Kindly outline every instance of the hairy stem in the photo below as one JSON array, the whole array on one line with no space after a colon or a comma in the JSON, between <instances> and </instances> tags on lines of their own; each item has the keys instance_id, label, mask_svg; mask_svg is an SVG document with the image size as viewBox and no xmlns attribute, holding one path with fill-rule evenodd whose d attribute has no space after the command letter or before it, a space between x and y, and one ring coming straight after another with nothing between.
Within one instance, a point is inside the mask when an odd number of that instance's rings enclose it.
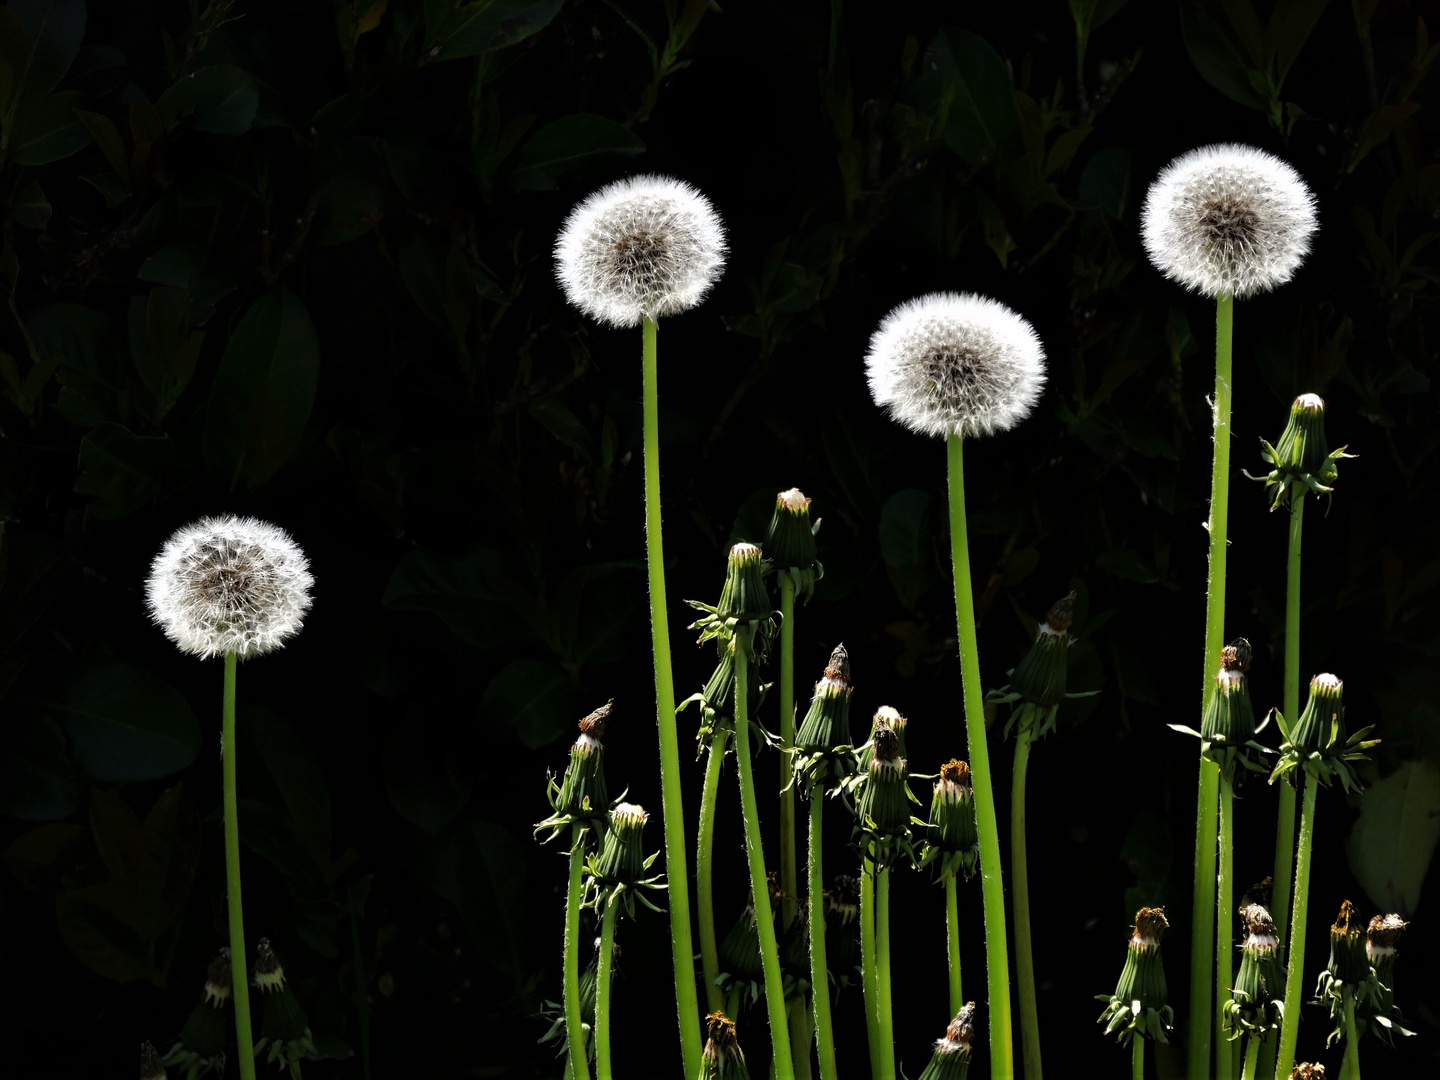
<instances>
[{"instance_id":1,"label":"hairy stem","mask_svg":"<svg viewBox=\"0 0 1440 1080\"><path fill-rule=\"evenodd\" d=\"M1201 710L1203 716L1223 643L1227 541L1233 323L1234 297L1222 296L1216 300L1216 378L1213 408L1213 434L1214 442L1209 522L1209 558ZM1189 1077L1203 1077L1209 1074L1212 970L1215 924L1218 767L1204 758L1202 749L1198 783L1194 888L1192 896L1191 986L1189 1024Z\"/></svg>"},{"instance_id":2,"label":"hairy stem","mask_svg":"<svg viewBox=\"0 0 1440 1080\"><path fill-rule=\"evenodd\" d=\"M588 1080L589 1074L582 1023L579 987L579 967L580 908L582 896L582 870L584 859L584 827L576 824L572 829L572 848L569 861L569 880L567 889L563 954L563 997L566 1021L569 1073L576 1080Z\"/></svg>"},{"instance_id":3,"label":"hairy stem","mask_svg":"<svg viewBox=\"0 0 1440 1080\"><path fill-rule=\"evenodd\" d=\"M1231 1078L1233 1066L1232 1051L1234 1045L1225 1035L1224 1005L1229 999L1233 981L1233 951L1234 929L1233 896L1233 785L1230 777L1222 774L1220 781L1218 882L1217 887L1217 924L1215 966L1215 1073L1218 1078Z\"/></svg>"},{"instance_id":4,"label":"hairy stem","mask_svg":"<svg viewBox=\"0 0 1440 1080\"><path fill-rule=\"evenodd\" d=\"M1358 1055L1359 1044L1355 1016L1355 1004L1353 991L1347 987L1344 992L1344 1013L1346 1028L1346 1043L1344 1057L1346 1080L1361 1080L1360 1065Z\"/></svg>"},{"instance_id":5,"label":"hairy stem","mask_svg":"<svg viewBox=\"0 0 1440 1080\"><path fill-rule=\"evenodd\" d=\"M701 1065L698 1003L695 986L684 822L665 583L661 517L658 412L657 327L654 319L643 319L643 417L647 564L660 753L665 855L674 980L683 1064L686 1077L697 1076Z\"/></svg>"},{"instance_id":6,"label":"hairy stem","mask_svg":"<svg viewBox=\"0 0 1440 1080\"><path fill-rule=\"evenodd\" d=\"M719 784L729 732L723 728L717 728L712 735L702 793L697 842L697 892L698 922L703 972L708 1011L714 1012L724 1007L723 995L718 983L720 973L714 911L713 876L714 827Z\"/></svg>"},{"instance_id":7,"label":"hairy stem","mask_svg":"<svg viewBox=\"0 0 1440 1080\"><path fill-rule=\"evenodd\" d=\"M1017 739L1014 759L1011 810L1012 863L1015 942L1023 1064L1026 1080L1041 1080L1042 1068L1028 892L1028 869L1026 851L1026 776L1031 744L1031 715L1026 715L1017 721ZM1027 704L1020 707L1028 713L1031 707Z\"/></svg>"},{"instance_id":8,"label":"hairy stem","mask_svg":"<svg viewBox=\"0 0 1440 1080\"><path fill-rule=\"evenodd\" d=\"M990 1013L989 1038L991 1072L994 1080L1008 1080L1014 1073L1007 940L997 818L988 753L971 580L965 507L962 438L952 434L947 441L951 540L958 637L964 699L964 711L979 838L986 951L987 994Z\"/></svg>"},{"instance_id":9,"label":"hairy stem","mask_svg":"<svg viewBox=\"0 0 1440 1080\"><path fill-rule=\"evenodd\" d=\"M1288 1080L1294 1065L1300 1012L1307 916L1307 900L1318 780L1316 774L1307 774L1301 812L1295 868L1291 931L1288 952L1287 975L1281 1035L1275 1073L1276 1080Z\"/></svg>"},{"instance_id":10,"label":"hairy stem","mask_svg":"<svg viewBox=\"0 0 1440 1080\"><path fill-rule=\"evenodd\" d=\"M1247 1049L1245 1054L1242 1080L1255 1080L1262 1042L1252 1034L1246 1036Z\"/></svg>"},{"instance_id":11,"label":"hairy stem","mask_svg":"<svg viewBox=\"0 0 1440 1080\"><path fill-rule=\"evenodd\" d=\"M1299 655L1300 635L1301 556L1304 500L1298 498L1291 507L1288 551L1283 682L1283 711L1287 722L1293 725L1299 717L1300 679ZM1288 924L1291 878L1295 841L1295 810L1296 790L1290 783L1280 785L1272 900L1272 915L1280 943L1284 943Z\"/></svg>"},{"instance_id":12,"label":"hairy stem","mask_svg":"<svg viewBox=\"0 0 1440 1080\"><path fill-rule=\"evenodd\" d=\"M823 896L822 836L823 822L823 792L818 785L810 793L807 896L809 908L808 926L810 938L811 992L820 1080L836 1080L837 1076L825 943L826 926Z\"/></svg>"},{"instance_id":13,"label":"hairy stem","mask_svg":"<svg viewBox=\"0 0 1440 1080\"><path fill-rule=\"evenodd\" d=\"M1144 1080L1144 1053L1145 1039L1137 1036L1132 1041L1133 1046L1132 1055L1132 1080Z\"/></svg>"},{"instance_id":14,"label":"hairy stem","mask_svg":"<svg viewBox=\"0 0 1440 1080\"><path fill-rule=\"evenodd\" d=\"M860 918L862 985L863 1000L872 1078L880 1077L882 1060L878 1019L878 984L876 967L874 845L870 844L862 860Z\"/></svg>"},{"instance_id":15,"label":"hairy stem","mask_svg":"<svg viewBox=\"0 0 1440 1080\"><path fill-rule=\"evenodd\" d=\"M619 905L618 894L608 898L603 914L600 953L598 957L594 1032L597 1080L612 1080L610 1036L609 1024L612 974L611 969L615 926Z\"/></svg>"},{"instance_id":16,"label":"hairy stem","mask_svg":"<svg viewBox=\"0 0 1440 1080\"><path fill-rule=\"evenodd\" d=\"M779 684L782 751L787 751L794 745L795 729L794 672L794 627L795 581L787 571L779 574L781 623ZM795 917L799 884L797 866L795 816L795 793L791 784L792 764L790 754L782 752L780 759L780 810L781 886L785 896L783 910L784 924L788 927Z\"/></svg>"},{"instance_id":17,"label":"hairy stem","mask_svg":"<svg viewBox=\"0 0 1440 1080\"><path fill-rule=\"evenodd\" d=\"M747 708L747 658L744 647L737 643L734 648L736 756L739 774L746 846L753 896L753 904L761 951L767 1013L771 1032L774 1077L778 1080L794 1080L793 1063L787 1023L784 993L762 844L757 801L751 767Z\"/></svg>"},{"instance_id":18,"label":"hairy stem","mask_svg":"<svg viewBox=\"0 0 1440 1080\"><path fill-rule=\"evenodd\" d=\"M243 925L236 769L236 680L238 659L236 653L226 653L224 659L224 675L222 719L223 808L227 903L232 972L232 993L234 1002L239 1069L242 1080L252 1080L256 1077L250 1006L248 994L247 957Z\"/></svg>"},{"instance_id":19,"label":"hairy stem","mask_svg":"<svg viewBox=\"0 0 1440 1080\"><path fill-rule=\"evenodd\" d=\"M891 871L888 867L878 871L876 885L877 993L878 1033L881 1046L881 1069L876 1080L895 1080L892 997L889 900Z\"/></svg>"},{"instance_id":20,"label":"hairy stem","mask_svg":"<svg viewBox=\"0 0 1440 1080\"><path fill-rule=\"evenodd\" d=\"M956 874L952 873L945 876L946 910L946 923L950 1012L951 1017L957 1014L964 1003L962 985L961 959L959 941L959 924Z\"/></svg>"}]
</instances>

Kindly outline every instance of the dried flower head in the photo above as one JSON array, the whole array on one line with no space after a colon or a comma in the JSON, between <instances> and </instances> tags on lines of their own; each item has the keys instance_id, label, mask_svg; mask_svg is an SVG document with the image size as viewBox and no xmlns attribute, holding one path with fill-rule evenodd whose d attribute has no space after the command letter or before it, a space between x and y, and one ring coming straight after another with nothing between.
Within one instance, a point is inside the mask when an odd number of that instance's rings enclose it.
<instances>
[{"instance_id":1,"label":"dried flower head","mask_svg":"<svg viewBox=\"0 0 1440 1080\"><path fill-rule=\"evenodd\" d=\"M243 660L274 650L299 631L312 602L310 592L313 582L303 550L280 528L257 519L228 516L201 519L174 532L154 560L146 585L147 604L152 618L183 652L207 658L234 652Z\"/></svg>"},{"instance_id":2,"label":"dried flower head","mask_svg":"<svg viewBox=\"0 0 1440 1080\"><path fill-rule=\"evenodd\" d=\"M721 220L707 199L690 185L667 176L641 175L619 180L593 193L572 210L557 238L555 252L558 279L570 302L596 320L617 327L636 326L645 318L655 319L688 310L699 303L722 272L727 247Z\"/></svg>"},{"instance_id":3,"label":"dried flower head","mask_svg":"<svg viewBox=\"0 0 1440 1080\"><path fill-rule=\"evenodd\" d=\"M1127 1046L1133 1037L1151 1038L1163 1043L1168 1041L1165 1033L1173 1026L1173 1010L1167 1003L1167 987L1161 955L1161 938L1169 925L1162 908L1142 908L1137 912L1124 966L1114 994L1096 996L1107 1005L1098 1020L1104 1027L1104 1035L1116 1034L1121 1044Z\"/></svg>"},{"instance_id":4,"label":"dried flower head","mask_svg":"<svg viewBox=\"0 0 1440 1080\"><path fill-rule=\"evenodd\" d=\"M1297 172L1288 163L1255 148L1237 144L1218 144L1192 150L1169 164L1150 187L1142 214L1142 239L1153 264L1168 277L1208 297L1244 297L1269 290L1289 280L1308 252L1317 223L1314 197Z\"/></svg>"},{"instance_id":5,"label":"dried flower head","mask_svg":"<svg viewBox=\"0 0 1440 1080\"><path fill-rule=\"evenodd\" d=\"M1030 413L1040 396L1045 381L1043 348L1031 324L1003 304L972 293L932 293L903 303L888 314L872 336L866 358L867 378L874 402L888 410L892 418L920 434L937 437L982 435L1008 430Z\"/></svg>"},{"instance_id":6,"label":"dried flower head","mask_svg":"<svg viewBox=\"0 0 1440 1080\"><path fill-rule=\"evenodd\" d=\"M736 1026L734 1021L718 1011L707 1016L708 1037L702 1056L701 1080L749 1080L749 1073L736 1034Z\"/></svg>"},{"instance_id":7,"label":"dried flower head","mask_svg":"<svg viewBox=\"0 0 1440 1080\"><path fill-rule=\"evenodd\" d=\"M974 1022L975 1002L967 1002L948 1025L945 1036L935 1042L931 1060L920 1076L920 1080L965 1080L969 1068L974 1034Z\"/></svg>"},{"instance_id":8,"label":"dried flower head","mask_svg":"<svg viewBox=\"0 0 1440 1080\"><path fill-rule=\"evenodd\" d=\"M1325 1080L1325 1069L1323 1065L1311 1063L1297 1063L1290 1075L1290 1080Z\"/></svg>"}]
</instances>

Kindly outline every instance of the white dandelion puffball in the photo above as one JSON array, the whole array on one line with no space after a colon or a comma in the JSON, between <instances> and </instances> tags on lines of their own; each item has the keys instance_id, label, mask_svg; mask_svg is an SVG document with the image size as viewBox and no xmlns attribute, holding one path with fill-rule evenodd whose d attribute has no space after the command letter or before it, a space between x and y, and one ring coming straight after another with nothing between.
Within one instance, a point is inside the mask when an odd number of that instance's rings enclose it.
<instances>
[{"instance_id":1,"label":"white dandelion puffball","mask_svg":"<svg viewBox=\"0 0 1440 1080\"><path fill-rule=\"evenodd\" d=\"M643 318L657 319L696 307L722 272L726 250L724 228L716 211L701 193L684 182L663 176L641 175L614 182L591 194L570 213L554 245L558 277L568 301L598 321L618 327L638 326Z\"/></svg>"},{"instance_id":2,"label":"white dandelion puffball","mask_svg":"<svg viewBox=\"0 0 1440 1080\"><path fill-rule=\"evenodd\" d=\"M273 651L299 631L312 601L310 592L313 582L303 550L282 529L257 519L226 516L201 519L174 532L153 562L146 584L147 603L152 619L183 652L207 658L233 652L243 659Z\"/></svg>"},{"instance_id":3,"label":"white dandelion puffball","mask_svg":"<svg viewBox=\"0 0 1440 1080\"><path fill-rule=\"evenodd\" d=\"M1232 296L1241 298L1272 289L1288 281L1305 257L1317 225L1315 199L1301 177L1288 163L1255 148L1236 144L1221 144L1197 148L1176 159L1162 171L1148 191L1142 215L1142 240L1152 263L1169 278L1208 297Z\"/></svg>"},{"instance_id":4,"label":"white dandelion puffball","mask_svg":"<svg viewBox=\"0 0 1440 1080\"><path fill-rule=\"evenodd\" d=\"M897 421L919 433L937 437L982 435L1007 430L1028 415L1040 397L1045 381L1043 347L1029 322L1001 303L972 293L931 293L901 304L889 313L872 336L866 358L866 374L873 399Z\"/></svg>"}]
</instances>

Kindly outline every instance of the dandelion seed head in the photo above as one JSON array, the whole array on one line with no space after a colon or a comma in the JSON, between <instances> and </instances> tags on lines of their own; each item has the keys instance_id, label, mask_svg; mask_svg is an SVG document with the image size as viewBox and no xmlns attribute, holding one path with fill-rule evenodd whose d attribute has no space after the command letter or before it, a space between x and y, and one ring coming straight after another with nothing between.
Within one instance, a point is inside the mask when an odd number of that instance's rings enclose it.
<instances>
[{"instance_id":1,"label":"dandelion seed head","mask_svg":"<svg viewBox=\"0 0 1440 1080\"><path fill-rule=\"evenodd\" d=\"M568 215L555 244L557 275L568 300L586 314L603 323L618 327L637 326L645 317L655 319L688 310L698 304L722 273L726 251L723 224L711 204L699 191L684 182L664 176L640 175L611 183L588 196Z\"/></svg>"},{"instance_id":2,"label":"dandelion seed head","mask_svg":"<svg viewBox=\"0 0 1440 1080\"><path fill-rule=\"evenodd\" d=\"M257 519L225 516L202 519L180 529L169 538L153 562L146 584L147 605L153 620L182 652L205 658L233 652L244 660L274 650L299 631L312 601L310 592L313 582L303 550L280 528Z\"/></svg>"},{"instance_id":3,"label":"dandelion seed head","mask_svg":"<svg viewBox=\"0 0 1440 1080\"><path fill-rule=\"evenodd\" d=\"M1009 308L988 298L966 293L932 293L909 301L890 311L872 336L866 358L866 373L873 399L901 424L921 434L944 438L952 434L969 437L1008 430L1030 413L1041 394L1045 382L1043 348L1032 326Z\"/></svg>"},{"instance_id":4,"label":"dandelion seed head","mask_svg":"<svg viewBox=\"0 0 1440 1080\"><path fill-rule=\"evenodd\" d=\"M1166 276L1207 297L1246 297L1275 288L1289 280L1306 256L1317 224L1315 198L1293 166L1256 148L1237 144L1218 144L1194 149L1170 163L1150 186L1142 214L1142 238L1151 261Z\"/></svg>"}]
</instances>

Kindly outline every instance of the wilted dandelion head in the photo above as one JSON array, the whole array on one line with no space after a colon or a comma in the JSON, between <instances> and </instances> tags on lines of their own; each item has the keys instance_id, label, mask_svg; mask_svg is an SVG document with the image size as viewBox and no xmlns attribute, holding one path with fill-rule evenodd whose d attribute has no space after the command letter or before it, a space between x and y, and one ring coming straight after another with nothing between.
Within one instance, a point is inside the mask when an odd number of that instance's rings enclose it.
<instances>
[{"instance_id":1,"label":"wilted dandelion head","mask_svg":"<svg viewBox=\"0 0 1440 1080\"><path fill-rule=\"evenodd\" d=\"M225 516L199 520L173 533L153 562L146 586L147 604L152 618L182 651L205 658L233 652L244 660L276 649L299 630L312 601L310 589L314 583L303 551L282 529L257 519Z\"/></svg>"},{"instance_id":2,"label":"wilted dandelion head","mask_svg":"<svg viewBox=\"0 0 1440 1080\"><path fill-rule=\"evenodd\" d=\"M1237 144L1218 144L1191 150L1168 165L1151 185L1142 214L1142 238L1152 263L1169 278L1208 297L1244 297L1269 290L1288 281L1308 253L1317 222L1314 196L1291 165L1259 149Z\"/></svg>"},{"instance_id":3,"label":"wilted dandelion head","mask_svg":"<svg viewBox=\"0 0 1440 1080\"><path fill-rule=\"evenodd\" d=\"M873 399L900 423L921 434L938 437L982 435L1007 430L1028 415L1038 400L1045 382L1043 348L1031 324L1010 309L988 298L966 293L933 293L908 301L890 311L872 336L866 358L866 373Z\"/></svg>"},{"instance_id":4,"label":"wilted dandelion head","mask_svg":"<svg viewBox=\"0 0 1440 1080\"><path fill-rule=\"evenodd\" d=\"M614 182L591 194L573 210L562 227L555 246L557 275L569 301L597 321L620 327L637 325L646 317L654 319L682 312L698 304L722 272L726 247L722 222L708 200L690 185L666 176L641 175Z\"/></svg>"}]
</instances>

